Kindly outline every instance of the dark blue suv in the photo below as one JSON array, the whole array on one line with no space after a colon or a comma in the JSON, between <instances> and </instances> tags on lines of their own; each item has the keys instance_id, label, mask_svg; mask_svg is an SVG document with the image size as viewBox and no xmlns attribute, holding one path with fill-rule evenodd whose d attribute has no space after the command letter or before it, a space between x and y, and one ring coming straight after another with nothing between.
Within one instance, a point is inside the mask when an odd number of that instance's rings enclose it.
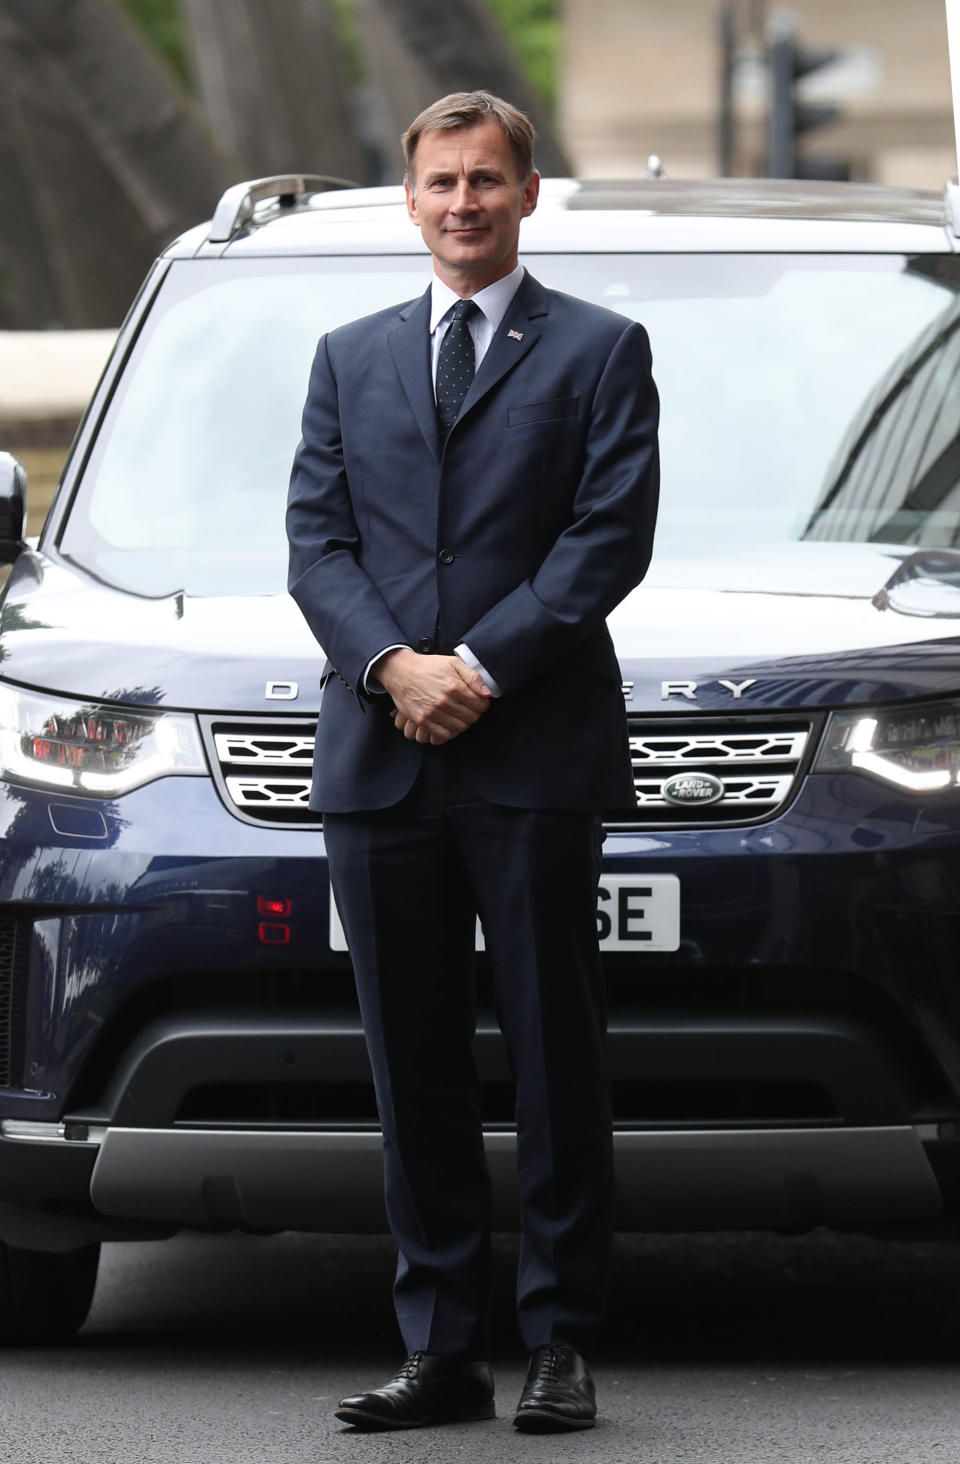
<instances>
[{"instance_id":1,"label":"dark blue suv","mask_svg":"<svg viewBox=\"0 0 960 1464\"><path fill-rule=\"evenodd\" d=\"M851 185L651 182L547 185L521 242L543 282L601 302L648 326L663 403L663 499L654 566L612 618L631 730L637 801L609 811L598 919L608 978L620 1225L627 1229L865 1227L936 1222L956 1212L960 1194L960 260L950 211L938 196ZM315 340L328 328L422 292L429 263L396 190L339 191L293 176L230 189L212 221L177 240L151 270L96 392L39 543L21 542L25 480L12 458L0 460L0 539L11 568L0 614L0 1332L11 1341L68 1335L87 1314L100 1240L164 1236L185 1227L359 1232L382 1228L380 1134L345 942L328 890L322 831L307 805L322 656L285 591L284 497ZM477 1055L499 1224L513 1225L512 1086L490 1005L479 929Z\"/></svg>"}]
</instances>

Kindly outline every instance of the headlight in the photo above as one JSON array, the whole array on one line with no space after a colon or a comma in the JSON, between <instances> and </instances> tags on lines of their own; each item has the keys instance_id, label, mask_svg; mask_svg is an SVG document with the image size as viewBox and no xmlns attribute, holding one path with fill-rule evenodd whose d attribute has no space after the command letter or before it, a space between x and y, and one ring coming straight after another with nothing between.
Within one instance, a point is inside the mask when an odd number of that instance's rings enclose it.
<instances>
[{"instance_id":1,"label":"headlight","mask_svg":"<svg viewBox=\"0 0 960 1464\"><path fill-rule=\"evenodd\" d=\"M917 792L934 792L957 788L960 783L960 702L946 702L830 714L824 743L815 765L816 772L856 769L895 786Z\"/></svg>"},{"instance_id":2,"label":"headlight","mask_svg":"<svg viewBox=\"0 0 960 1464\"><path fill-rule=\"evenodd\" d=\"M0 684L0 770L4 775L48 787L108 797L115 796L169 774L206 774L207 770L195 721L192 716L70 700Z\"/></svg>"}]
</instances>

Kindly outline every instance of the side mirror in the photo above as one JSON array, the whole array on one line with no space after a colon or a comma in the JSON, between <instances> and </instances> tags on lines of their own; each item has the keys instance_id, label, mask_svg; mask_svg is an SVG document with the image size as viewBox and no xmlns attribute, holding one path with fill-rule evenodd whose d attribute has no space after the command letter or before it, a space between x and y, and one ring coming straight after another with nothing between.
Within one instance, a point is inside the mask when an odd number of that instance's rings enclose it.
<instances>
[{"instance_id":1,"label":"side mirror","mask_svg":"<svg viewBox=\"0 0 960 1464\"><path fill-rule=\"evenodd\" d=\"M27 504L27 476L24 468L17 458L7 452L0 452L0 564L11 564L22 550Z\"/></svg>"}]
</instances>

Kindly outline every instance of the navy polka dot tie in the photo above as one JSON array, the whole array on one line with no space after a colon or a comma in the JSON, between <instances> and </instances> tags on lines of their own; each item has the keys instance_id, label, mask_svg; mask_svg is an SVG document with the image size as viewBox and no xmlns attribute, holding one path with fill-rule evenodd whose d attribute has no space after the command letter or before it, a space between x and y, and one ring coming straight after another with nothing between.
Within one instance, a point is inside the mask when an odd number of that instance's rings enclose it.
<instances>
[{"instance_id":1,"label":"navy polka dot tie","mask_svg":"<svg viewBox=\"0 0 960 1464\"><path fill-rule=\"evenodd\" d=\"M475 373L475 346L468 324L469 319L479 312L479 307L471 300L460 300L454 305L452 319L441 344L438 359L436 389L438 416L442 443L446 439L457 417Z\"/></svg>"}]
</instances>

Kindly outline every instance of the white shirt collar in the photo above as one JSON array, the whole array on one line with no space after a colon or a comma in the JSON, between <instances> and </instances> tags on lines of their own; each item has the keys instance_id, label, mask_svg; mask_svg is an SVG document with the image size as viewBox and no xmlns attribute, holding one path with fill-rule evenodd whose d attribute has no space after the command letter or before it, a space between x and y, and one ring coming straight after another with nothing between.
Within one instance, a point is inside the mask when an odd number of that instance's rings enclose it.
<instances>
[{"instance_id":1,"label":"white shirt collar","mask_svg":"<svg viewBox=\"0 0 960 1464\"><path fill-rule=\"evenodd\" d=\"M512 272L476 293L472 298L488 321L492 331L496 331L524 276L525 270L521 263ZM430 331L431 335L435 332L440 321L461 298L435 274L431 282L431 304Z\"/></svg>"}]
</instances>

